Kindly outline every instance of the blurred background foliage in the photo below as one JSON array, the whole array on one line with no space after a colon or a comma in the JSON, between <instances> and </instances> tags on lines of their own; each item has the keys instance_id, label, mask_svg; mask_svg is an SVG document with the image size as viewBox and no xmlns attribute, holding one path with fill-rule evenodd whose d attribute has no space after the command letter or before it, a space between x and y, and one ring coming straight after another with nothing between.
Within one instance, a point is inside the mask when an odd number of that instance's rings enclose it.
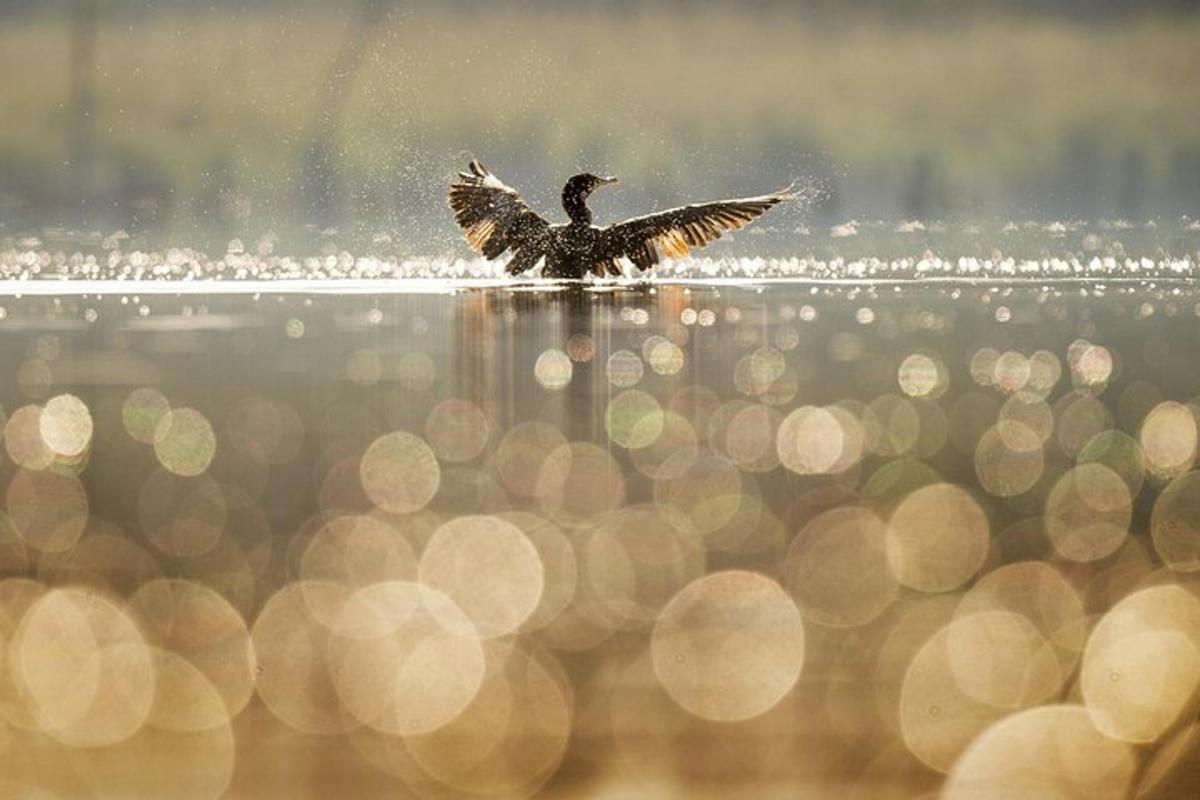
<instances>
[{"instance_id":1,"label":"blurred background foliage","mask_svg":"<svg viewBox=\"0 0 1200 800\"><path fill-rule=\"evenodd\" d=\"M851 219L1170 219L1200 211L1200 21L1194 2L978 0L669 2L531 0L527 2L360 0L341 2L81 0L0 0L0 236L53 226L94 230L152 231L186 239L339 226L407 251L453 247L458 238L443 203L445 185L470 156L480 157L545 213L557 212L557 191L566 174L582 169L618 174L623 185L595 203L600 219L712 196L765 191L799 178L818 190L811 210L793 223L824 225Z\"/></svg>"}]
</instances>

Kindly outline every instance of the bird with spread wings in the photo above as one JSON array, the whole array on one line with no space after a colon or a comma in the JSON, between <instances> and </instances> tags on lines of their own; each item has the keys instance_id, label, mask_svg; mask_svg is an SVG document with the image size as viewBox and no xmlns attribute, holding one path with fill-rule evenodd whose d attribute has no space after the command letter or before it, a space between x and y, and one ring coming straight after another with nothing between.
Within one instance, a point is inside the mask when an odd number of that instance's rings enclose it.
<instances>
[{"instance_id":1,"label":"bird with spread wings","mask_svg":"<svg viewBox=\"0 0 1200 800\"><path fill-rule=\"evenodd\" d=\"M571 177L563 188L562 204L571 222L553 225L531 209L517 191L502 182L475 159L450 187L449 204L471 247L491 261L509 251L513 252L505 270L514 275L530 270L542 260L544 277L579 279L590 272L600 276L621 274L621 259L627 259L640 270L647 270L664 258L679 259L687 256L692 248L701 247L729 232L739 230L777 204L795 197L789 188L761 196L690 205L633 218L607 226L595 226L585 200L599 186L616 182L615 178L584 173Z\"/></svg>"}]
</instances>

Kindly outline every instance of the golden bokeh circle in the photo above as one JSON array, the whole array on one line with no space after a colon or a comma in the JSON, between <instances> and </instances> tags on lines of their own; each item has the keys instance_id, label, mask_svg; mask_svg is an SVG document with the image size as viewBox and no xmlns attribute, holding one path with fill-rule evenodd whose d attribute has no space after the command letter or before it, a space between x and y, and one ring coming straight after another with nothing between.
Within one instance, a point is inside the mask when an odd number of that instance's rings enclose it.
<instances>
[{"instance_id":1,"label":"golden bokeh circle","mask_svg":"<svg viewBox=\"0 0 1200 800\"><path fill-rule=\"evenodd\" d=\"M957 615L974 614L990 611L1005 611L1023 616L1054 649L1064 677L1074 669L1083 648L1086 630L1083 598L1064 575L1051 565L1041 561L1023 561L996 568L982 576L963 596L956 611Z\"/></svg>"},{"instance_id":2,"label":"golden bokeh circle","mask_svg":"<svg viewBox=\"0 0 1200 800\"><path fill-rule=\"evenodd\" d=\"M15 671L14 678L39 726L56 740L73 747L105 747L133 737L149 717L155 696L155 667L153 657L138 628L120 606L93 590L63 587L46 592L30 606L10 644L9 668Z\"/></svg>"},{"instance_id":3,"label":"golden bokeh circle","mask_svg":"<svg viewBox=\"0 0 1200 800\"><path fill-rule=\"evenodd\" d=\"M431 410L425 424L426 440L439 459L453 463L464 463L476 459L487 445L490 433L490 425L484 412L475 404L465 399L451 398L440 403Z\"/></svg>"},{"instance_id":4,"label":"golden bokeh circle","mask_svg":"<svg viewBox=\"0 0 1200 800\"><path fill-rule=\"evenodd\" d=\"M522 626L539 606L544 586L544 568L538 551L519 527L497 516L485 515L470 515L455 518L443 524L426 545L419 564L419 576L422 583L448 596L466 615L482 637L491 638L512 633Z\"/></svg>"},{"instance_id":5,"label":"golden bokeh circle","mask_svg":"<svg viewBox=\"0 0 1200 800\"><path fill-rule=\"evenodd\" d=\"M635 353L629 350L618 350L610 355L606 364L606 373L609 383L614 387L626 389L633 387L641 381L644 373L644 365L640 357Z\"/></svg>"},{"instance_id":6,"label":"golden bokeh circle","mask_svg":"<svg viewBox=\"0 0 1200 800\"><path fill-rule=\"evenodd\" d=\"M539 384L549 391L559 391L565 389L570 382L573 374L573 364L567 353L557 349L548 349L541 354L536 361L534 369L535 378Z\"/></svg>"},{"instance_id":7,"label":"golden bokeh circle","mask_svg":"<svg viewBox=\"0 0 1200 800\"><path fill-rule=\"evenodd\" d=\"M405 737L402 745L394 742L391 753L401 746L424 772L449 792L483 796L530 797L551 777L564 757L573 719L571 698L566 680L550 656L543 653L532 655L521 648L490 643L487 649L487 673L473 701L456 718L434 731Z\"/></svg>"},{"instance_id":8,"label":"golden bokeh circle","mask_svg":"<svg viewBox=\"0 0 1200 800\"><path fill-rule=\"evenodd\" d=\"M1147 470L1146 462L1140 443L1127 433L1115 430L1108 430L1098 434L1088 441L1080 451L1077 457L1077 463L1100 463L1117 473L1127 484L1131 497L1136 497L1144 483Z\"/></svg>"},{"instance_id":9,"label":"golden bokeh circle","mask_svg":"<svg viewBox=\"0 0 1200 800\"><path fill-rule=\"evenodd\" d=\"M88 448L91 442L94 428L91 414L86 404L76 396L68 394L61 394L49 399L42 409L39 421L41 437L47 448L59 456L69 458L78 457Z\"/></svg>"},{"instance_id":10,"label":"golden bokeh circle","mask_svg":"<svg viewBox=\"0 0 1200 800\"><path fill-rule=\"evenodd\" d=\"M698 542L717 533L734 519L746 501L746 478L736 465L726 458L709 453L693 454L687 451L681 451L664 462L660 472L665 476L655 481L654 499L661 513L690 539Z\"/></svg>"},{"instance_id":11,"label":"golden bokeh circle","mask_svg":"<svg viewBox=\"0 0 1200 800\"><path fill-rule=\"evenodd\" d=\"M946 378L943 365L929 354L923 353L912 353L903 360L899 367L897 380L902 391L910 397L936 396L945 390Z\"/></svg>"},{"instance_id":12,"label":"golden bokeh circle","mask_svg":"<svg viewBox=\"0 0 1200 800\"><path fill-rule=\"evenodd\" d=\"M431 732L451 722L465 710L479 691L485 676L484 651L469 618L450 598L436 590L418 583L392 581L373 584L356 591L341 605L325 655L337 696L350 716L376 730L395 735L410 735Z\"/></svg>"},{"instance_id":13,"label":"golden bokeh circle","mask_svg":"<svg viewBox=\"0 0 1200 800\"><path fill-rule=\"evenodd\" d=\"M838 628L855 627L866 624L880 616L898 596L899 584L890 567L887 555L887 525L869 509L847 506L827 511L810 521L792 540L783 567L784 582L805 618L821 625Z\"/></svg>"},{"instance_id":14,"label":"golden bokeh circle","mask_svg":"<svg viewBox=\"0 0 1200 800\"><path fill-rule=\"evenodd\" d=\"M955 589L971 578L983 564L987 554L989 539L988 520L976 501L962 488L948 483L937 483L920 488L910 494L898 505L889 522L887 544L888 560L896 577L902 585L924 592L940 592Z\"/></svg>"},{"instance_id":15,"label":"golden bokeh circle","mask_svg":"<svg viewBox=\"0 0 1200 800\"><path fill-rule=\"evenodd\" d=\"M157 579L144 584L130 599L129 604L150 642L171 655L159 661L166 664L183 686L180 696L164 701L161 696L155 705L154 718L157 724L183 731L205 730L226 724L245 708L253 693L257 663L246 622L230 602L211 588L195 582L178 579ZM208 691L220 702L218 707L208 702Z\"/></svg>"},{"instance_id":16,"label":"golden bokeh circle","mask_svg":"<svg viewBox=\"0 0 1200 800\"><path fill-rule=\"evenodd\" d=\"M1150 527L1155 550L1164 563L1173 569L1182 572L1200 572L1200 472L1193 471L1177 477L1164 488L1155 501L1152 513Z\"/></svg>"},{"instance_id":17,"label":"golden bokeh circle","mask_svg":"<svg viewBox=\"0 0 1200 800\"><path fill-rule=\"evenodd\" d=\"M991 707L1017 709L1043 702L1055 695L1066 678L1054 647L1026 615L1006 610L988 610L964 613L960 609L947 632L947 646L951 676L959 689L966 695Z\"/></svg>"},{"instance_id":18,"label":"golden bokeh circle","mask_svg":"<svg viewBox=\"0 0 1200 800\"><path fill-rule=\"evenodd\" d=\"M626 507L593 521L586 531L579 552L581 587L609 626L615 628L637 628L654 622L665 605L689 583L704 574L705 553L689 541L651 505Z\"/></svg>"},{"instance_id":19,"label":"golden bokeh circle","mask_svg":"<svg viewBox=\"0 0 1200 800\"><path fill-rule=\"evenodd\" d=\"M1143 589L1124 598L1104 614L1089 636L1080 675L1081 692L1096 727L1114 739L1135 743L1151 743L1168 730L1193 703L1200 685L1200 599L1180 586L1166 585Z\"/></svg>"},{"instance_id":20,"label":"golden bokeh circle","mask_svg":"<svg viewBox=\"0 0 1200 800\"><path fill-rule=\"evenodd\" d=\"M87 525L89 509L89 500L82 482L75 476L22 469L13 476L7 488L5 500L9 519L14 530L28 546L43 552L60 552L70 549L79 539Z\"/></svg>"},{"instance_id":21,"label":"golden bokeh circle","mask_svg":"<svg viewBox=\"0 0 1200 800\"><path fill-rule=\"evenodd\" d=\"M624 472L611 453L591 442L570 442L557 447L547 455L541 464L536 477L535 494L543 511L556 522L574 524L605 512L614 510L624 504L626 488Z\"/></svg>"},{"instance_id":22,"label":"golden bokeh circle","mask_svg":"<svg viewBox=\"0 0 1200 800\"><path fill-rule=\"evenodd\" d=\"M192 408L176 408L163 415L155 429L154 436L154 447L156 456L164 469L182 476L196 476L206 471L216 452L216 437L210 423L204 415Z\"/></svg>"},{"instance_id":23,"label":"golden bokeh circle","mask_svg":"<svg viewBox=\"0 0 1200 800\"><path fill-rule=\"evenodd\" d=\"M568 442L559 429L552 425L539 421L527 421L513 426L505 433L495 451L493 466L500 480L509 491L521 497L532 498L537 496L538 475L547 457Z\"/></svg>"},{"instance_id":24,"label":"golden bokeh circle","mask_svg":"<svg viewBox=\"0 0 1200 800\"><path fill-rule=\"evenodd\" d=\"M1162 402L1152 408L1142 422L1139 433L1139 441L1148 471L1161 478L1171 478L1190 470L1195 463L1197 452L1197 420L1192 408L1185 404L1174 402Z\"/></svg>"},{"instance_id":25,"label":"golden bokeh circle","mask_svg":"<svg viewBox=\"0 0 1200 800\"><path fill-rule=\"evenodd\" d=\"M0 581L0 664L4 664L4 669L0 669L0 716L11 727L26 730L38 730L40 727L33 711L27 703L20 669L14 670L9 666L10 660L19 656L19 652L11 647L16 633L28 609L50 589L38 581L22 578L7 578ZM86 682L91 676L86 672L80 677Z\"/></svg>"},{"instance_id":26,"label":"golden bokeh circle","mask_svg":"<svg viewBox=\"0 0 1200 800\"><path fill-rule=\"evenodd\" d=\"M638 450L650 446L662 434L665 423L665 416L659 403L652 395L641 390L631 389L618 394L609 401L605 411L605 428L611 441L621 447L631 450Z\"/></svg>"},{"instance_id":27,"label":"golden bokeh circle","mask_svg":"<svg viewBox=\"0 0 1200 800\"><path fill-rule=\"evenodd\" d=\"M372 515L340 514L323 522L317 532L310 537L300 557L297 570L301 580L335 583L355 590L375 582L416 579L417 559L412 544L394 527L385 520Z\"/></svg>"},{"instance_id":28,"label":"golden bokeh circle","mask_svg":"<svg viewBox=\"0 0 1200 800\"><path fill-rule=\"evenodd\" d=\"M4 425L4 444L7 455L15 464L25 469L38 470L46 469L54 462L55 454L46 444L43 438L40 427L42 410L39 406L27 405L16 409L9 415Z\"/></svg>"},{"instance_id":29,"label":"golden bokeh circle","mask_svg":"<svg viewBox=\"0 0 1200 800\"><path fill-rule=\"evenodd\" d=\"M678 472L694 461L699 453L699 441L694 427L685 417L673 411L666 411L663 415L662 432L647 446L630 451L630 458L638 472L650 479L666 479L678 476ZM681 458L672 458L678 454Z\"/></svg>"},{"instance_id":30,"label":"golden bokeh circle","mask_svg":"<svg viewBox=\"0 0 1200 800\"><path fill-rule=\"evenodd\" d=\"M655 673L664 689L685 710L703 719L726 722L750 719L764 713L780 702L796 683L803 667L805 654L805 633L799 610L779 584L760 574L743 571L727 571L710 574L689 584L665 606L653 630L651 649Z\"/></svg>"},{"instance_id":31,"label":"golden bokeh circle","mask_svg":"<svg viewBox=\"0 0 1200 800\"><path fill-rule=\"evenodd\" d=\"M266 601L251 627L251 638L257 662L256 693L273 715L293 729L310 734L336 734L348 732L360 723L343 709L335 684L335 677L327 656L329 650L333 623L341 613L350 594L344 586L326 582L306 581L292 583L281 588Z\"/></svg>"},{"instance_id":32,"label":"golden bokeh circle","mask_svg":"<svg viewBox=\"0 0 1200 800\"><path fill-rule=\"evenodd\" d=\"M777 433L783 417L775 408L757 403L750 403L737 411L730 420L725 432L724 453L745 471L755 473L766 473L776 468L780 463L777 448Z\"/></svg>"},{"instance_id":33,"label":"golden bokeh circle","mask_svg":"<svg viewBox=\"0 0 1200 800\"><path fill-rule=\"evenodd\" d=\"M1045 519L1046 532L1059 555L1072 561L1086 562L1100 559L1113 553L1127 537L1132 511L1132 500L1128 486L1121 476L1102 464L1093 462L1078 465L1058 479L1046 500Z\"/></svg>"},{"instance_id":34,"label":"golden bokeh circle","mask_svg":"<svg viewBox=\"0 0 1200 800\"><path fill-rule=\"evenodd\" d=\"M579 581L579 561L573 542L558 526L538 515L522 511L510 511L497 514L499 518L519 528L537 551L543 570L543 590L537 606L524 622L521 629L526 632L539 630L553 623L574 599Z\"/></svg>"},{"instance_id":35,"label":"golden bokeh circle","mask_svg":"<svg viewBox=\"0 0 1200 800\"><path fill-rule=\"evenodd\" d=\"M778 427L776 443L779 460L786 468L800 475L822 474L833 471L837 465L843 461L847 448L847 435L839 419L829 409L806 406L794 410L785 417Z\"/></svg>"},{"instance_id":36,"label":"golden bokeh circle","mask_svg":"<svg viewBox=\"0 0 1200 800\"><path fill-rule=\"evenodd\" d=\"M133 439L144 444L154 444L157 428L162 420L171 410L169 400L155 387L143 387L134 390L127 396L122 406L121 415L124 428Z\"/></svg>"},{"instance_id":37,"label":"golden bokeh circle","mask_svg":"<svg viewBox=\"0 0 1200 800\"><path fill-rule=\"evenodd\" d=\"M1041 437L1024 423L1008 420L1002 420L986 431L979 441L975 453L975 471L982 487L991 494L998 497L1011 497L1025 493L1035 485L1041 477L1044 469L1044 456Z\"/></svg>"},{"instance_id":38,"label":"golden bokeh circle","mask_svg":"<svg viewBox=\"0 0 1200 800\"><path fill-rule=\"evenodd\" d=\"M1078 705L1050 705L1026 710L1007 717L993 725L977 738L954 765L941 794L948 800L998 800L1019 797L1070 797L1110 800L1126 797L1135 775L1137 763L1129 746L1106 737L1094 727L1088 713Z\"/></svg>"},{"instance_id":39,"label":"golden bokeh circle","mask_svg":"<svg viewBox=\"0 0 1200 800\"><path fill-rule=\"evenodd\" d=\"M395 513L411 513L425 507L437 492L441 479L441 472L435 453L423 439L405 431L395 431L377 438L363 454L358 468L362 488L373 503L383 510Z\"/></svg>"}]
</instances>

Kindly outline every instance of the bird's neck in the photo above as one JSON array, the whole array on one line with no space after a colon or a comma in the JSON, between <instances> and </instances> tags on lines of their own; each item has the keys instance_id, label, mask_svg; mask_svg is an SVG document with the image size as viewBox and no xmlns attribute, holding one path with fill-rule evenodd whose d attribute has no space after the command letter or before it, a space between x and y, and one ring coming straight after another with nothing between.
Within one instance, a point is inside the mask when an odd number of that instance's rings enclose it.
<instances>
[{"instance_id":1,"label":"bird's neck","mask_svg":"<svg viewBox=\"0 0 1200 800\"><path fill-rule=\"evenodd\" d=\"M577 192L569 191L564 191L562 197L562 204L564 209L573 223L584 225L590 225L592 221L592 215L586 204L586 200L585 196Z\"/></svg>"}]
</instances>

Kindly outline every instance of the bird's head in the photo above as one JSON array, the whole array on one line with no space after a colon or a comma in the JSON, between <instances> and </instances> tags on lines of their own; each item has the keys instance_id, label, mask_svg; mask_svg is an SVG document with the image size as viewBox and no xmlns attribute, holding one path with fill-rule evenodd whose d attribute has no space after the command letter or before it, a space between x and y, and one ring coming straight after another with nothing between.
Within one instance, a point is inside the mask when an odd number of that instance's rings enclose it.
<instances>
[{"instance_id":1,"label":"bird's head","mask_svg":"<svg viewBox=\"0 0 1200 800\"><path fill-rule=\"evenodd\" d=\"M564 188L563 194L584 197L588 196L599 186L616 183L618 179L608 176L599 176L589 173L583 173L572 176L567 182Z\"/></svg>"}]
</instances>

